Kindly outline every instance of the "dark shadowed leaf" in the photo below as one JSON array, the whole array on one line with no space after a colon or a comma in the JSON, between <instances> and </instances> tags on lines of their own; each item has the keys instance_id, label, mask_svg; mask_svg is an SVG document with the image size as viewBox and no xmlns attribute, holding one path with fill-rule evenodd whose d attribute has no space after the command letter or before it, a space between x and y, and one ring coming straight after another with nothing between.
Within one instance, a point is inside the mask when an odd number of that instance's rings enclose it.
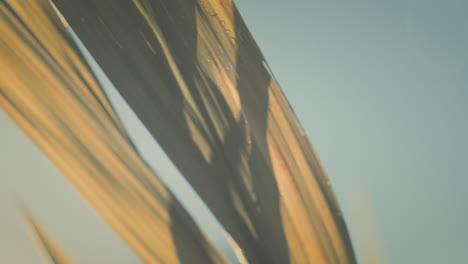
<instances>
[{"instance_id":1,"label":"dark shadowed leaf","mask_svg":"<svg viewBox=\"0 0 468 264\"><path fill-rule=\"evenodd\" d=\"M109 78L172 160L238 244L250 263L355 263L352 247L343 219L326 175L307 138L234 4L229 0L91 0L71 1L53 0L59 9Z\"/></svg>"},{"instance_id":2,"label":"dark shadowed leaf","mask_svg":"<svg viewBox=\"0 0 468 264\"><path fill-rule=\"evenodd\" d=\"M146 263L203 263L227 263L223 256L207 241L187 213L135 150L113 109L55 11L47 0L0 1L0 106L23 130L61 171L79 192L114 229L141 257Z\"/></svg>"}]
</instances>

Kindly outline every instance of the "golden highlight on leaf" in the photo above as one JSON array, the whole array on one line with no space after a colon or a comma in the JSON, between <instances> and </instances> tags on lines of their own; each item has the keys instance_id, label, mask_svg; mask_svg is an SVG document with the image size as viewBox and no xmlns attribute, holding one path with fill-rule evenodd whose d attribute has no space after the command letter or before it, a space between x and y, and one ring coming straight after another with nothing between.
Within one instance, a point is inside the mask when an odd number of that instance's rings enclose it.
<instances>
[{"instance_id":1,"label":"golden highlight on leaf","mask_svg":"<svg viewBox=\"0 0 468 264\"><path fill-rule=\"evenodd\" d=\"M23 130L61 171L77 190L112 227L141 257L147 263L177 264L196 263L227 263L223 256L207 241L185 210L168 190L136 151L113 109L82 56L78 51L70 36L49 2L46 0L0 1L0 106Z\"/></svg>"},{"instance_id":2,"label":"golden highlight on leaf","mask_svg":"<svg viewBox=\"0 0 468 264\"><path fill-rule=\"evenodd\" d=\"M325 173L313 149L232 0L139 0L67 1L53 0L59 9L109 78L181 172L202 198L242 250L247 260L252 264L261 263L277 264L294 263L355 263L354 254L344 221Z\"/></svg>"}]
</instances>

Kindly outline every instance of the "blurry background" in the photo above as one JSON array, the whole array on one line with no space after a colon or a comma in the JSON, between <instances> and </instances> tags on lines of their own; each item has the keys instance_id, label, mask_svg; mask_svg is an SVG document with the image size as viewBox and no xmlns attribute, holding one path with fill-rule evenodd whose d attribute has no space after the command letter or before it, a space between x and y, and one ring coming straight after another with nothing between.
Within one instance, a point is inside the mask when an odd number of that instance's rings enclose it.
<instances>
[{"instance_id":1,"label":"blurry background","mask_svg":"<svg viewBox=\"0 0 468 264\"><path fill-rule=\"evenodd\" d=\"M359 260L363 263L396 263L401 264L424 263L465 263L468 240L468 195L467 191L468 107L468 2L463 0L359 0L355 1L319 0L237 0L236 3L323 162L342 207ZM44 226L79 263L140 263L134 253L103 223L32 143L4 114L0 111L0 263L40 263L17 209L17 203L25 203ZM191 195L181 181L177 172L118 96L109 89L110 95L125 123L144 155L160 174L191 201ZM191 211L199 211L200 204L195 200ZM223 239L216 242L223 248ZM197 217L203 222L203 212Z\"/></svg>"}]
</instances>

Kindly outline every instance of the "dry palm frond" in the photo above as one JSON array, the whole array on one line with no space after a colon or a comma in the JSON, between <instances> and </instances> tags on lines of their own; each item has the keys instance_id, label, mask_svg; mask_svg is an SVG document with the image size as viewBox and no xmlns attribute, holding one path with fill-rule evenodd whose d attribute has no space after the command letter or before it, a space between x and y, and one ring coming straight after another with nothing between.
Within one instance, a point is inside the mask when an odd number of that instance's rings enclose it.
<instances>
[{"instance_id":1,"label":"dry palm frond","mask_svg":"<svg viewBox=\"0 0 468 264\"><path fill-rule=\"evenodd\" d=\"M269 69L259 49L231 0L102 0L54 1L59 9L109 78L175 164L242 249L250 263L355 263L353 251L343 219L324 171L298 121Z\"/></svg>"},{"instance_id":2,"label":"dry palm frond","mask_svg":"<svg viewBox=\"0 0 468 264\"><path fill-rule=\"evenodd\" d=\"M188 214L139 155L133 146L108 100L50 4L47 0L0 1L0 100L0 106L23 130L61 171L79 192L131 247L148 263L223 263L227 262L200 232Z\"/></svg>"}]
</instances>

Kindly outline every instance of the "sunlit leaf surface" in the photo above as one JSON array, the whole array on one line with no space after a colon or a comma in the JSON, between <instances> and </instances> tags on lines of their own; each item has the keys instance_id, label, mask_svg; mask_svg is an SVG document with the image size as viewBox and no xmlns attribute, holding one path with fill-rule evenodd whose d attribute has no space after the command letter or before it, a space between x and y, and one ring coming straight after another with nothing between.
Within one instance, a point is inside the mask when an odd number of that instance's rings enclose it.
<instances>
[{"instance_id":1,"label":"sunlit leaf surface","mask_svg":"<svg viewBox=\"0 0 468 264\"><path fill-rule=\"evenodd\" d=\"M141 257L147 263L227 263L224 259L205 239L186 212L135 150L119 120L95 78L71 39L62 22L48 1L44 0L0 1L0 105L3 109L43 151L47 156L62 172L78 191Z\"/></svg>"},{"instance_id":2,"label":"sunlit leaf surface","mask_svg":"<svg viewBox=\"0 0 468 264\"><path fill-rule=\"evenodd\" d=\"M343 219L324 171L308 140L252 37L231 0L87 0L73 1L53 0L82 41L119 91L176 165L238 244L250 263L355 263L354 255Z\"/></svg>"}]
</instances>

